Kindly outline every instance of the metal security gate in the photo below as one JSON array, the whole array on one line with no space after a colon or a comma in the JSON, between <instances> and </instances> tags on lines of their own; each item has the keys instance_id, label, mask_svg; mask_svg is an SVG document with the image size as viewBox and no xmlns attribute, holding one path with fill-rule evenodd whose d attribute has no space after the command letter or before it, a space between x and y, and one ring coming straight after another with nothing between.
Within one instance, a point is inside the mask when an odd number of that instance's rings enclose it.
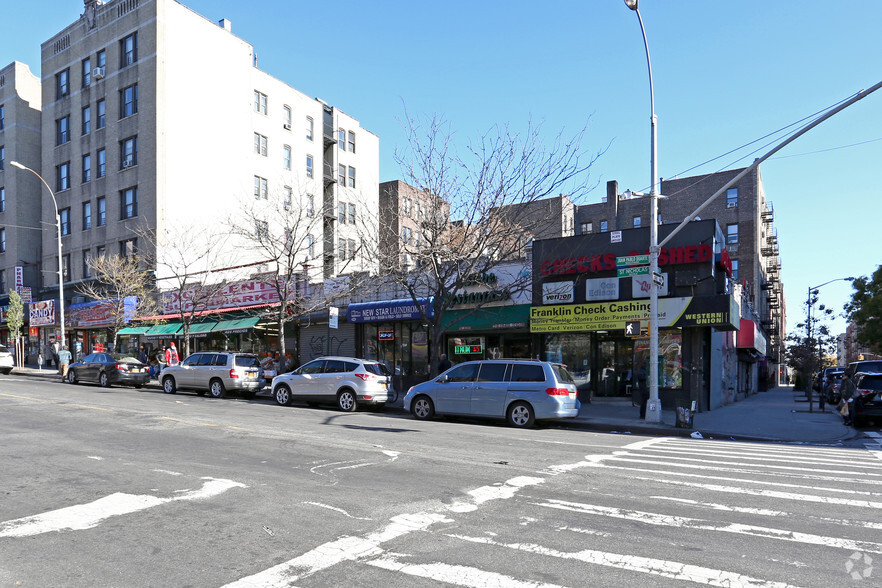
<instances>
[{"instance_id":1,"label":"metal security gate","mask_svg":"<svg viewBox=\"0 0 882 588\"><path fill-rule=\"evenodd\" d=\"M321 356L330 355L354 357L356 353L355 336L355 324L341 322L338 329L329 329L327 323L312 325L308 327L300 327L300 362L304 363Z\"/></svg>"}]
</instances>

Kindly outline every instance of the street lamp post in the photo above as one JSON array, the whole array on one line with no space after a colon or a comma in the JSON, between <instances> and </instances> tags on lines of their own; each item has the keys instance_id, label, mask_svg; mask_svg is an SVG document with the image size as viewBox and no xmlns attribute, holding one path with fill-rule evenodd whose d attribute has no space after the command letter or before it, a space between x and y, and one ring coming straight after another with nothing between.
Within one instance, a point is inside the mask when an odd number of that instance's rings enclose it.
<instances>
[{"instance_id":1,"label":"street lamp post","mask_svg":"<svg viewBox=\"0 0 882 588\"><path fill-rule=\"evenodd\" d=\"M658 239L658 198L659 194L657 164L657 117L655 113L653 83L650 55L644 26L638 7L638 0L624 0L627 7L636 13L644 41L649 79L651 118L651 180L650 203L651 208L650 219L650 243L649 254L651 283L650 288L650 323L649 328L650 346L649 369L649 397L646 408L646 422L660 423L662 419L661 406L659 400L659 343L658 320L658 286L656 279L660 278L658 263L659 250Z\"/></svg>"},{"instance_id":2,"label":"street lamp post","mask_svg":"<svg viewBox=\"0 0 882 588\"><path fill-rule=\"evenodd\" d=\"M813 293L816 294L818 289L829 284L839 281L853 281L855 277L845 277L831 280L818 286L808 288L807 293L807 309L806 332L806 344L811 342L814 329L812 323L812 312L814 304L812 297ZM809 411L813 413L813 405L811 396L812 382L808 380L806 389L809 403ZM817 337L817 345L818 367L820 371L822 363L821 358L821 353L820 336ZM815 371L811 369L811 364L809 364L810 370L806 377L810 379L814 377ZM814 349L812 349L812 358L814 358ZM819 394L823 394L823 389L820 389ZM819 385L823 384L822 380Z\"/></svg>"},{"instance_id":3,"label":"street lamp post","mask_svg":"<svg viewBox=\"0 0 882 588\"><path fill-rule=\"evenodd\" d=\"M59 303L60 333L61 339L60 344L60 348L64 347L66 342L65 335L64 306L63 275L62 243L61 222L60 214L56 198L51 188L41 175L34 170L15 161L9 163L14 167L31 172L38 177L49 192L55 206L56 218L58 261L58 279Z\"/></svg>"}]
</instances>

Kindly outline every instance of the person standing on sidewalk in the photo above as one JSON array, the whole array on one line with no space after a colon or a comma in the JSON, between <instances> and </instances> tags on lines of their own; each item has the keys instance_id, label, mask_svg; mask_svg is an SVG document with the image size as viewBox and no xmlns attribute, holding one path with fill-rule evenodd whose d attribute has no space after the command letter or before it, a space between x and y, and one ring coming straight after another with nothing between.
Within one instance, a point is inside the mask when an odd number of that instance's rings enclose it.
<instances>
[{"instance_id":1,"label":"person standing on sidewalk","mask_svg":"<svg viewBox=\"0 0 882 588\"><path fill-rule=\"evenodd\" d=\"M854 422L854 414L856 409L854 403L855 387L851 380L846 373L843 376L840 384L841 398L847 408L847 413L844 417L844 424L847 426L852 426Z\"/></svg>"},{"instance_id":2,"label":"person standing on sidewalk","mask_svg":"<svg viewBox=\"0 0 882 588\"><path fill-rule=\"evenodd\" d=\"M58 357L59 369L61 376L61 381L65 382L70 362L72 357L67 345L64 345L58 352Z\"/></svg>"},{"instance_id":3,"label":"person standing on sidewalk","mask_svg":"<svg viewBox=\"0 0 882 588\"><path fill-rule=\"evenodd\" d=\"M165 356L166 364L170 366L176 365L179 363L179 359L178 352L175 345L174 341L171 341L168 349L166 349Z\"/></svg>"}]
</instances>

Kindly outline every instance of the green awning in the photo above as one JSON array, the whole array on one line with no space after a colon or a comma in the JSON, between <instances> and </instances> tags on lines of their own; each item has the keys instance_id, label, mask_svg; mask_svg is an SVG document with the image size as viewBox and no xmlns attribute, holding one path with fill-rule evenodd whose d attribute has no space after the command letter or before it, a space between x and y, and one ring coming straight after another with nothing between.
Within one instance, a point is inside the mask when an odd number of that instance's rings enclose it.
<instances>
[{"instance_id":1,"label":"green awning","mask_svg":"<svg viewBox=\"0 0 882 588\"><path fill-rule=\"evenodd\" d=\"M222 332L227 334L242 333L246 332L254 327L259 321L259 317L248 317L236 319L226 320L218 322L213 329L213 332Z\"/></svg>"},{"instance_id":2,"label":"green awning","mask_svg":"<svg viewBox=\"0 0 882 588\"><path fill-rule=\"evenodd\" d=\"M190 325L190 334L193 335L208 333L212 331L219 324L215 321L208 322L194 323Z\"/></svg>"},{"instance_id":3,"label":"green awning","mask_svg":"<svg viewBox=\"0 0 882 588\"><path fill-rule=\"evenodd\" d=\"M144 336L152 338L170 337L176 334L181 329L182 325L180 322L171 322L169 323L152 326L148 331L144 333Z\"/></svg>"},{"instance_id":4,"label":"green awning","mask_svg":"<svg viewBox=\"0 0 882 588\"><path fill-rule=\"evenodd\" d=\"M144 334L152 328L151 326L139 326L135 327L126 327L118 331L118 335L137 335Z\"/></svg>"},{"instance_id":5,"label":"green awning","mask_svg":"<svg viewBox=\"0 0 882 588\"><path fill-rule=\"evenodd\" d=\"M453 310L446 311L442 322L442 329L447 332L490 331L504 329L520 329L529 328L530 304L512 305L485 307L479 309Z\"/></svg>"}]
</instances>

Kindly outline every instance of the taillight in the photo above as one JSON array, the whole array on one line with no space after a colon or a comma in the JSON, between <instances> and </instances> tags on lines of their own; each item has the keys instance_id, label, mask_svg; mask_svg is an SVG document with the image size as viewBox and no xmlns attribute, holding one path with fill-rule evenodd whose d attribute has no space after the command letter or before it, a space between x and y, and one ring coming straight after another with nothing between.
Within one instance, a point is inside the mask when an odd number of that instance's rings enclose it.
<instances>
[{"instance_id":1,"label":"taillight","mask_svg":"<svg viewBox=\"0 0 882 588\"><path fill-rule=\"evenodd\" d=\"M116 366L115 366L118 371L126 371L127 367L126 364L116 364Z\"/></svg>"},{"instance_id":2,"label":"taillight","mask_svg":"<svg viewBox=\"0 0 882 588\"><path fill-rule=\"evenodd\" d=\"M231 369L229 373L229 377L232 379L237 379L240 377L238 373L235 369Z\"/></svg>"},{"instance_id":3,"label":"taillight","mask_svg":"<svg viewBox=\"0 0 882 588\"><path fill-rule=\"evenodd\" d=\"M568 396L570 392L565 388L547 388L545 393L551 396Z\"/></svg>"},{"instance_id":4,"label":"taillight","mask_svg":"<svg viewBox=\"0 0 882 588\"><path fill-rule=\"evenodd\" d=\"M378 376L372 374L364 373L356 373L355 376L358 377L364 381L379 379Z\"/></svg>"},{"instance_id":5,"label":"taillight","mask_svg":"<svg viewBox=\"0 0 882 588\"><path fill-rule=\"evenodd\" d=\"M859 389L861 388L857 389L857 392L863 395L871 395L875 394L876 391L871 389Z\"/></svg>"}]
</instances>

